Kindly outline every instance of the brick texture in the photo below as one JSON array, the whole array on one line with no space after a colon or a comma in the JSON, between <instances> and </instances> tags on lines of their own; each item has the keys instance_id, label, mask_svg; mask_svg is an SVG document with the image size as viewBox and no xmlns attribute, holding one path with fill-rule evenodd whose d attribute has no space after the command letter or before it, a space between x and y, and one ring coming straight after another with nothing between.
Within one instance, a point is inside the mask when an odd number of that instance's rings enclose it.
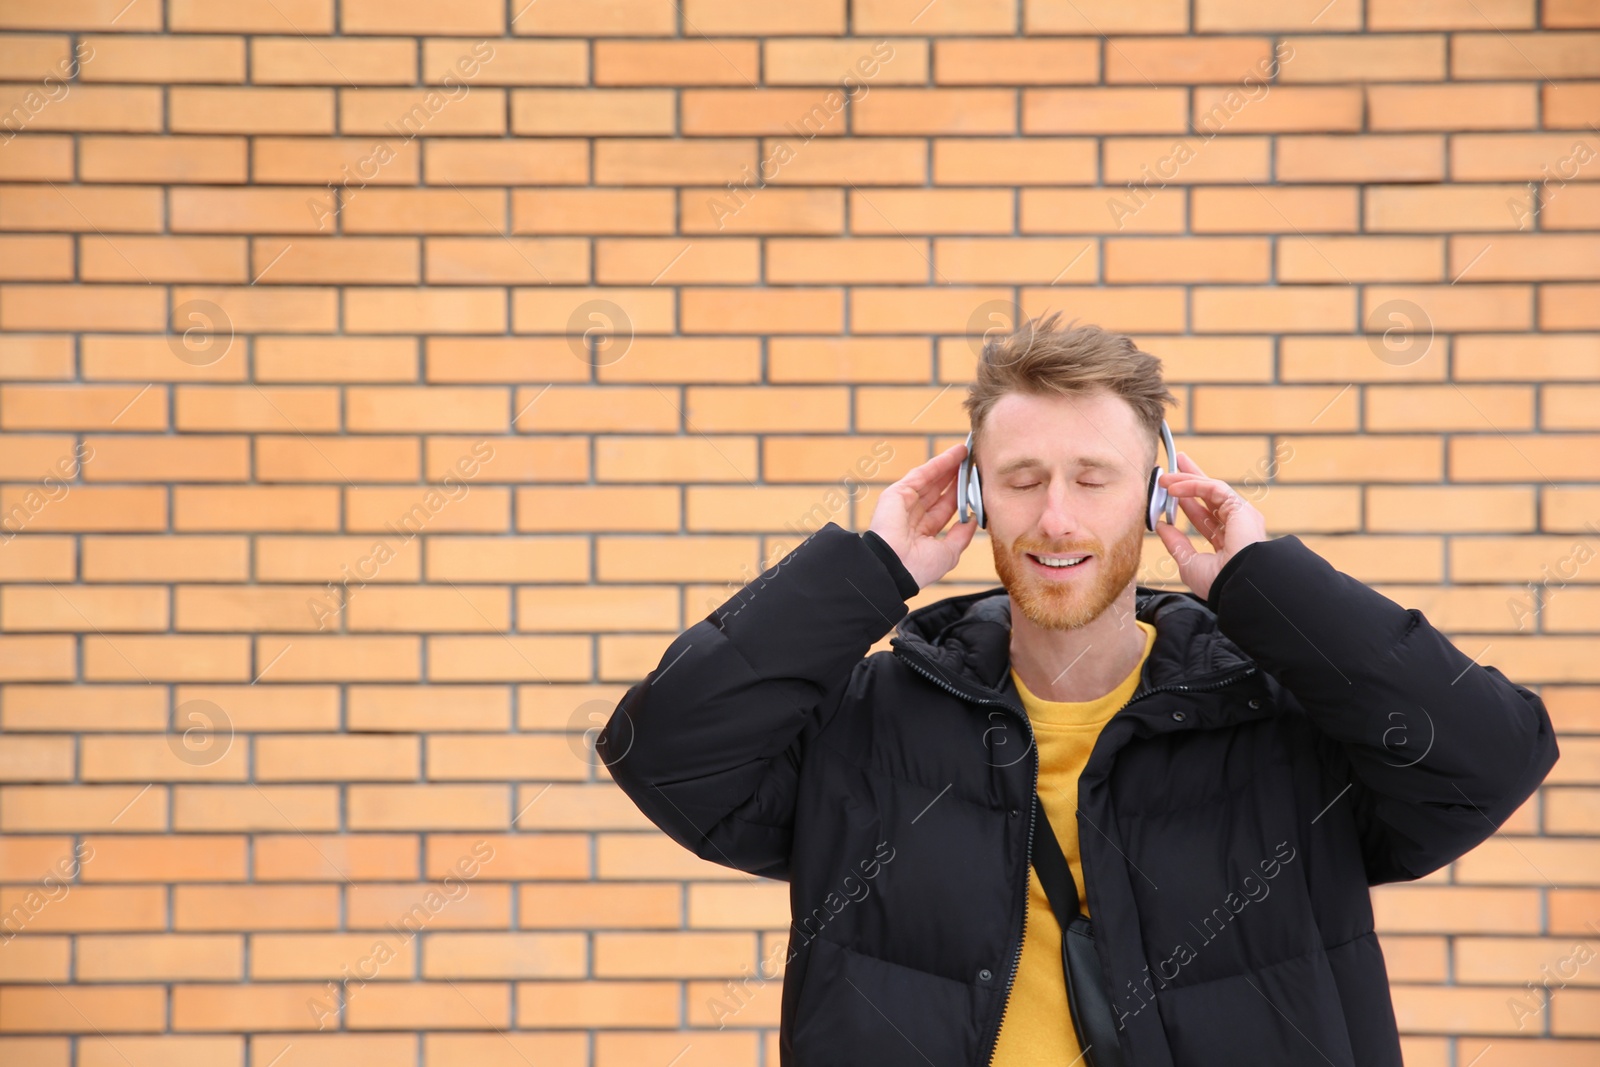
<instances>
[{"instance_id":1,"label":"brick texture","mask_svg":"<svg viewBox=\"0 0 1600 1067\"><path fill-rule=\"evenodd\" d=\"M786 890L691 857L647 823L591 755L586 737L673 637L823 522L864 529L881 488L965 433L959 402L981 332L1003 317L1057 310L1128 333L1166 362L1184 448L1338 566L1435 620L1466 651L1543 693L1564 751L1552 778L1493 838L1441 872L1373 892L1408 1063L1565 1066L1600 1061L1600 248L1600 5L1590 0L1192 0L688 1L0 0L0 1063L22 1067L319 1064L775 1065ZM917 603L995 582L985 545ZM1169 585L1176 576L1152 536L1142 581Z\"/></svg>"}]
</instances>

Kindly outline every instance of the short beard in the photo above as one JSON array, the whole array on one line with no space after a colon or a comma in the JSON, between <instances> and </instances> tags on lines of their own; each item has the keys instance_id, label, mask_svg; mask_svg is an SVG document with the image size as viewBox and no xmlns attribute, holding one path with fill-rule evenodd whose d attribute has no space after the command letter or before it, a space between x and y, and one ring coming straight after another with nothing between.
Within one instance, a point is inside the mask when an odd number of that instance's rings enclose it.
<instances>
[{"instance_id":1,"label":"short beard","mask_svg":"<svg viewBox=\"0 0 1600 1067\"><path fill-rule=\"evenodd\" d=\"M1136 526L1107 552L1098 542L1061 546L1018 538L1009 548L991 536L995 568L1015 607L1036 625L1045 630L1069 630L1086 626L1114 604L1137 575L1142 558L1144 527ZM1067 556L1085 553L1093 554L1098 572L1092 585L1077 581L1055 583L1031 573L1025 555L1029 553Z\"/></svg>"}]
</instances>

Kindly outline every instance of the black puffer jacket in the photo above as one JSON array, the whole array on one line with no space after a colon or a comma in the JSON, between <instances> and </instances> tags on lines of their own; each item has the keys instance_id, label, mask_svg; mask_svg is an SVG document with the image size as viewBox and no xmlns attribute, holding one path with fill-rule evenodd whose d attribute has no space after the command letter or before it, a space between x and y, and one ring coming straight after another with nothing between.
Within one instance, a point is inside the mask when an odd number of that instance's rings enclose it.
<instances>
[{"instance_id":1,"label":"black puffer jacket","mask_svg":"<svg viewBox=\"0 0 1600 1067\"><path fill-rule=\"evenodd\" d=\"M1461 653L1415 609L1405 609L1334 568L1293 534L1247 546L1227 562L1208 597L1136 587L1137 615L1158 629L1134 697L1105 725L1080 780L1078 826L1088 906L1131 1067L1400 1067L1399 1041L1367 886L1426 876L1484 840L1538 787L1559 755L1550 719L1538 696ZM1029 726L1009 674L1009 600L1002 588L939 601L906 616L904 567L831 522L667 648L657 669L627 692L599 737L613 777L655 825L701 858L790 883L792 922L779 1040L783 1067L980 1067L989 1061L1022 941L1037 767ZM865 653L903 617L891 652Z\"/></svg>"}]
</instances>

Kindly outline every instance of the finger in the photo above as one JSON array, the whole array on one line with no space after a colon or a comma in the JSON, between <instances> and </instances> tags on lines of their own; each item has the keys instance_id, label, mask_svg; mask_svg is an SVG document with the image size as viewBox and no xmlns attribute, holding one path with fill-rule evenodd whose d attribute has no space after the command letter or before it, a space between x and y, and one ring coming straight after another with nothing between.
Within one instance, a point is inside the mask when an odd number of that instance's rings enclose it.
<instances>
[{"instance_id":1,"label":"finger","mask_svg":"<svg viewBox=\"0 0 1600 1067\"><path fill-rule=\"evenodd\" d=\"M953 483L944 487L944 491L932 500L926 502L919 519L914 525L914 530L933 536L943 529L957 509L958 502L956 488Z\"/></svg>"},{"instance_id":2,"label":"finger","mask_svg":"<svg viewBox=\"0 0 1600 1067\"><path fill-rule=\"evenodd\" d=\"M900 483L914 498L912 507L919 512L930 506L948 488L953 487L958 479L961 460L964 452L965 445L957 445L937 455L907 474Z\"/></svg>"},{"instance_id":3,"label":"finger","mask_svg":"<svg viewBox=\"0 0 1600 1067\"><path fill-rule=\"evenodd\" d=\"M1237 495L1230 485L1221 480L1182 472L1175 474L1169 473L1162 475L1162 482L1167 488L1170 494L1191 497L1197 497L1215 509L1220 509Z\"/></svg>"},{"instance_id":4,"label":"finger","mask_svg":"<svg viewBox=\"0 0 1600 1067\"><path fill-rule=\"evenodd\" d=\"M949 546L954 556L958 558L971 543L975 536L978 526L976 521L962 523L956 523L944 537L945 544Z\"/></svg>"},{"instance_id":5,"label":"finger","mask_svg":"<svg viewBox=\"0 0 1600 1067\"><path fill-rule=\"evenodd\" d=\"M1187 536L1175 526L1166 522L1162 519L1157 522L1156 530L1163 543L1177 564L1181 575L1187 565L1198 553Z\"/></svg>"},{"instance_id":6,"label":"finger","mask_svg":"<svg viewBox=\"0 0 1600 1067\"><path fill-rule=\"evenodd\" d=\"M1196 530L1216 547L1220 547L1225 522L1221 510L1210 507L1206 498L1199 488L1199 483L1207 480L1179 474L1166 484L1169 494L1177 499L1180 508L1190 519Z\"/></svg>"}]
</instances>

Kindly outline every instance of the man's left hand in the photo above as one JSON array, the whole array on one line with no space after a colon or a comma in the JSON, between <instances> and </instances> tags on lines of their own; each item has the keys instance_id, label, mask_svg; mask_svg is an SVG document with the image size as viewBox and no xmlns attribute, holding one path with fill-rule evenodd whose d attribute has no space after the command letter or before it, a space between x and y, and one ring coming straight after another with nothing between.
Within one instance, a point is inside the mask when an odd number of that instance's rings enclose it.
<instances>
[{"instance_id":1,"label":"man's left hand","mask_svg":"<svg viewBox=\"0 0 1600 1067\"><path fill-rule=\"evenodd\" d=\"M1210 542L1215 550L1212 554L1197 551L1186 534L1165 521L1164 509L1157 521L1156 532L1177 563L1180 578L1194 593L1208 600L1211 586L1221 569L1233 555L1249 544L1267 540L1263 515L1224 481L1207 477L1187 453L1179 451L1177 459L1178 472L1164 472L1158 477L1198 532Z\"/></svg>"}]
</instances>

